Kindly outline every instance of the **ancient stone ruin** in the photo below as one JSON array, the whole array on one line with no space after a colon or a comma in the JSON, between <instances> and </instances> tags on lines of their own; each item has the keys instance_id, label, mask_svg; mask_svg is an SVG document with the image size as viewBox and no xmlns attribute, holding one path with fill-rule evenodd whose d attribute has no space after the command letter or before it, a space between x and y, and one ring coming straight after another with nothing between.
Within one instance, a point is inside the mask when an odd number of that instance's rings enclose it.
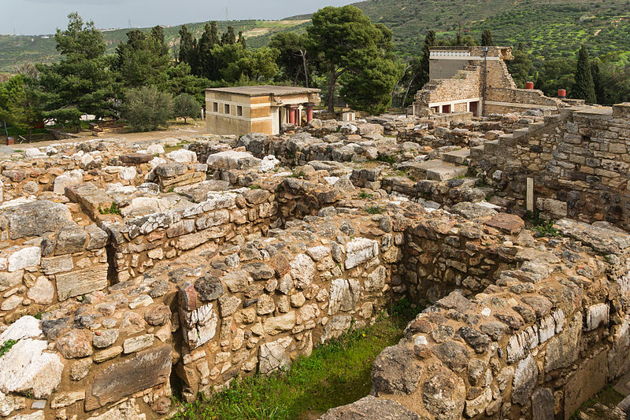
<instances>
[{"instance_id":1,"label":"ancient stone ruin","mask_svg":"<svg viewBox=\"0 0 630 420\"><path fill-rule=\"evenodd\" d=\"M374 364L372 395L324 414L323 419L385 418L418 419L498 418L568 418L586 399L628 371L630 264L630 187L628 180L630 137L630 103L607 108L568 108L552 115L531 112L474 118L460 115L426 117L381 116L349 123L316 119L302 129L289 126L284 135L198 136L134 143L108 138L29 149L1 161L2 194L0 208L0 416L17 419L149 419L170 416L173 392L190 401L225 387L235 378L287 368L295 358L353 328L371 324L382 310L402 298L428 306L407 326L402 342L383 351ZM527 208L539 219L553 221L542 232L524 221Z\"/></svg>"}]
</instances>

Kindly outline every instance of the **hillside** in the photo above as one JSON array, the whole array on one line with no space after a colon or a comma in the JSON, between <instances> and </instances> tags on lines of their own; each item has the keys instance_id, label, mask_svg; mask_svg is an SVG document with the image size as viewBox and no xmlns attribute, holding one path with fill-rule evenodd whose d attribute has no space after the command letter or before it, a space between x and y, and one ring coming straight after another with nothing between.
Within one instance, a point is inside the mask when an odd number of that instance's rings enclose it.
<instances>
[{"instance_id":1,"label":"hillside","mask_svg":"<svg viewBox=\"0 0 630 420\"><path fill-rule=\"evenodd\" d=\"M593 55L615 54L614 61L630 63L630 8L627 0L593 1L571 0L369 0L354 4L362 9L375 21L383 23L393 30L397 50L403 54L416 54L420 51L425 32L430 29L436 30L439 36L453 36L460 26L466 33L478 38L482 30L491 29L496 44L513 45L521 43L536 56L548 58L572 56L582 43L587 44ZM57 57L54 40L52 36L12 36L0 35L0 71L10 71L21 64L29 62L50 62ZM276 21L219 21L220 30L225 30L229 24L245 34L251 47L265 46L273 34L284 31L303 30L310 15L303 15ZM110 53L114 51L117 44L126 38L127 28L104 32ZM177 45L179 26L165 28L167 42L175 49ZM186 25L197 35L201 34L205 22Z\"/></svg>"},{"instance_id":2,"label":"hillside","mask_svg":"<svg viewBox=\"0 0 630 420\"><path fill-rule=\"evenodd\" d=\"M0 72L5 71L10 72L20 65L26 63L50 62L55 60L58 55L55 46L54 36L49 35L39 36L20 36L0 35ZM252 46L257 47L265 44L270 36L275 33L293 28L304 23L304 20L290 20L270 21L242 20L240 21L224 21L218 22L219 30L224 32L228 26L233 26L236 32L243 31ZM113 53L120 42L126 40L126 34L130 29L104 30L105 40L108 46L108 52ZM178 45L178 33L181 26L164 27L165 36L167 43L174 48ZM187 24L188 28L197 36L201 35L205 22ZM151 28L140 28L147 31Z\"/></svg>"}]
</instances>

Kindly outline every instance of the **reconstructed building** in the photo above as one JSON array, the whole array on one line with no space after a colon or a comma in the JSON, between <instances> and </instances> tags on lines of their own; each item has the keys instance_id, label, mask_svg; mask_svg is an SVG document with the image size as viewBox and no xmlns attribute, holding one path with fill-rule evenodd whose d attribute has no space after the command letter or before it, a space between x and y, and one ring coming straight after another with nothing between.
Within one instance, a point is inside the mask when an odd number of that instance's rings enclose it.
<instances>
[{"instance_id":1,"label":"reconstructed building","mask_svg":"<svg viewBox=\"0 0 630 420\"><path fill-rule=\"evenodd\" d=\"M536 90L530 85L528 89L518 89L510 74L505 61L513 59L511 47L491 46L462 47L435 47L430 49L430 81L417 93L413 107L414 116L429 113L440 113L447 114L461 112L469 112L476 116L493 113L521 112L528 109L556 110L566 105L561 99L546 97L541 90Z\"/></svg>"},{"instance_id":2,"label":"reconstructed building","mask_svg":"<svg viewBox=\"0 0 630 420\"><path fill-rule=\"evenodd\" d=\"M320 103L319 89L298 87L280 86L250 86L206 89L206 120L208 132L215 134L227 134L242 135L253 132L274 135L280 133L283 124L301 125L302 121L309 122L313 117L313 108Z\"/></svg>"}]
</instances>

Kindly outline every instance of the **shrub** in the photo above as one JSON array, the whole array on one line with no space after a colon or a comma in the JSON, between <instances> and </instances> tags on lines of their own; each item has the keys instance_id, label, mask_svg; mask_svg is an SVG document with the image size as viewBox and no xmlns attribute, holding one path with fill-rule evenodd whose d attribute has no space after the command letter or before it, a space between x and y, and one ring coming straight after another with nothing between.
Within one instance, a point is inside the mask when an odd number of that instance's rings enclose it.
<instances>
[{"instance_id":1,"label":"shrub","mask_svg":"<svg viewBox=\"0 0 630 420\"><path fill-rule=\"evenodd\" d=\"M184 118L184 122L186 123L188 118L195 118L200 116L200 111L201 107L199 103L194 96L184 93L175 97L173 102L174 108L174 117Z\"/></svg>"},{"instance_id":2,"label":"shrub","mask_svg":"<svg viewBox=\"0 0 630 420\"><path fill-rule=\"evenodd\" d=\"M124 116L128 122L132 130L137 131L151 131L156 129L161 126L167 126L169 118L173 117L173 99L171 95L167 93L159 91L156 87L151 86L136 89L132 89L126 92L124 106Z\"/></svg>"}]
</instances>

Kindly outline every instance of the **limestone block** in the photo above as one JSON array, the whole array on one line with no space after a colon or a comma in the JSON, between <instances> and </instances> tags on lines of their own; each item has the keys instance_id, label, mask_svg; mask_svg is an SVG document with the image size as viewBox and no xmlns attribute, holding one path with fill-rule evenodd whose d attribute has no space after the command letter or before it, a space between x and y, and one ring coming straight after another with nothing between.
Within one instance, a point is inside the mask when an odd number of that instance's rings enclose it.
<instances>
[{"instance_id":1,"label":"limestone block","mask_svg":"<svg viewBox=\"0 0 630 420\"><path fill-rule=\"evenodd\" d=\"M331 282L330 299L328 314L331 315L335 314L340 311L347 312L354 310L361 297L361 285L356 279L336 279Z\"/></svg>"},{"instance_id":2,"label":"limestone block","mask_svg":"<svg viewBox=\"0 0 630 420\"><path fill-rule=\"evenodd\" d=\"M180 163L193 163L197 162L197 157L196 153L189 150L184 149L180 149L167 153L166 156L167 158Z\"/></svg>"},{"instance_id":3,"label":"limestone block","mask_svg":"<svg viewBox=\"0 0 630 420\"><path fill-rule=\"evenodd\" d=\"M601 326L607 326L609 322L609 315L610 307L605 303L598 304L592 305L587 309L586 316L586 320L585 331L591 331L596 329Z\"/></svg>"},{"instance_id":4,"label":"limestone block","mask_svg":"<svg viewBox=\"0 0 630 420\"><path fill-rule=\"evenodd\" d=\"M313 281L317 272L315 264L309 256L305 254L297 254L290 263L290 272L292 277L295 282L296 287L300 288L304 288L311 284Z\"/></svg>"},{"instance_id":5,"label":"limestone block","mask_svg":"<svg viewBox=\"0 0 630 420\"><path fill-rule=\"evenodd\" d=\"M54 288L53 283L44 276L39 276L35 282L29 289L27 293L27 297L36 303L43 304L49 304L53 302L55 289Z\"/></svg>"},{"instance_id":6,"label":"limestone block","mask_svg":"<svg viewBox=\"0 0 630 420\"><path fill-rule=\"evenodd\" d=\"M137 353L132 357L123 361L112 364L95 376L92 384L86 393L85 409L89 411L117 401L136 392L143 391L167 382L170 375L172 363L171 356L171 349L169 345L165 345Z\"/></svg>"},{"instance_id":7,"label":"limestone block","mask_svg":"<svg viewBox=\"0 0 630 420\"><path fill-rule=\"evenodd\" d=\"M65 273L57 274L56 277L57 292L59 300L62 301L72 297L90 293L97 290L100 290L108 286L107 274L108 268L107 264L98 264L92 267Z\"/></svg>"},{"instance_id":8,"label":"limestone block","mask_svg":"<svg viewBox=\"0 0 630 420\"><path fill-rule=\"evenodd\" d=\"M191 349L196 348L208 342L215 336L218 323L218 315L214 308L214 303L209 303L191 311L181 311L184 330L184 338Z\"/></svg>"},{"instance_id":9,"label":"limestone block","mask_svg":"<svg viewBox=\"0 0 630 420\"><path fill-rule=\"evenodd\" d=\"M41 247L25 247L9 255L8 260L8 271L13 272L29 267L34 267L40 265L41 255Z\"/></svg>"},{"instance_id":10,"label":"limestone block","mask_svg":"<svg viewBox=\"0 0 630 420\"><path fill-rule=\"evenodd\" d=\"M396 402L388 399L383 399L372 396L367 396L353 403L339 407L334 408L326 412L319 420L343 420L378 419L387 420L391 419L402 420L421 420L419 416Z\"/></svg>"},{"instance_id":11,"label":"limestone block","mask_svg":"<svg viewBox=\"0 0 630 420\"><path fill-rule=\"evenodd\" d=\"M24 338L35 338L41 336L42 332L40 325L41 322L37 319L31 316L23 316L8 327L0 336L0 346L9 340L13 340L18 341Z\"/></svg>"},{"instance_id":12,"label":"limestone block","mask_svg":"<svg viewBox=\"0 0 630 420\"><path fill-rule=\"evenodd\" d=\"M345 265L346 269L351 269L377 256L379 252L378 242L376 241L365 238L356 238L348 243L346 246L346 258Z\"/></svg>"},{"instance_id":13,"label":"limestone block","mask_svg":"<svg viewBox=\"0 0 630 420\"><path fill-rule=\"evenodd\" d=\"M64 195L66 187L81 184L83 181L83 170L72 170L74 171L67 172L55 178L53 189L53 192L57 194Z\"/></svg>"},{"instance_id":14,"label":"limestone block","mask_svg":"<svg viewBox=\"0 0 630 420\"><path fill-rule=\"evenodd\" d=\"M513 380L512 401L523 406L527 405L538 380L538 367L531 354L524 359L520 361L516 367Z\"/></svg>"},{"instance_id":15,"label":"limestone block","mask_svg":"<svg viewBox=\"0 0 630 420\"><path fill-rule=\"evenodd\" d=\"M263 374L267 374L277 370L283 370L288 368L291 362L290 356L287 350L293 340L291 337L285 337L275 341L263 344L260 348L259 359L259 372Z\"/></svg>"},{"instance_id":16,"label":"limestone block","mask_svg":"<svg viewBox=\"0 0 630 420\"><path fill-rule=\"evenodd\" d=\"M0 360L0 391L7 393L12 392L31 393L36 398L48 398L61 381L61 376L64 366L60 358L57 354L46 352L48 344L45 340L21 339Z\"/></svg>"}]
</instances>

